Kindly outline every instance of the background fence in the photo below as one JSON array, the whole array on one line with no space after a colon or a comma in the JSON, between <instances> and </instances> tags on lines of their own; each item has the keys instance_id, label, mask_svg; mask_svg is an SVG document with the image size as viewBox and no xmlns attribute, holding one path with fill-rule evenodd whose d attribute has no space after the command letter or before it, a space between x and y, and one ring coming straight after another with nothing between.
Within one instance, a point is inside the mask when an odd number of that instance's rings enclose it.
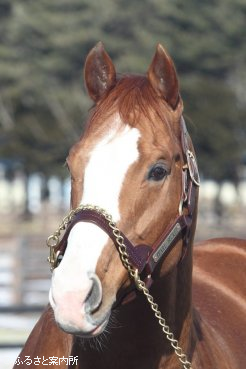
<instances>
[{"instance_id":1,"label":"background fence","mask_svg":"<svg viewBox=\"0 0 246 369\"><path fill-rule=\"evenodd\" d=\"M62 218L69 208L69 199L70 189L69 180L61 180L55 177L45 178L38 174L25 178L22 173L17 173L9 180L2 171L0 178L0 214L1 218L0 227L0 369L11 369L16 358L21 348L47 302L51 275L47 259L49 250L46 245L46 238L56 229ZM237 186L229 181L220 184L208 180L202 182L199 204L199 215L196 236L197 240L220 236L229 236L246 237L245 221L246 217L246 181L242 180Z\"/></svg>"},{"instance_id":2,"label":"background fence","mask_svg":"<svg viewBox=\"0 0 246 369\"><path fill-rule=\"evenodd\" d=\"M5 237L0 239L0 250L1 254L0 261L0 369L10 369L15 361L22 346L44 307L48 301L48 293L50 282L50 273L48 265L46 262L47 254L47 250L44 246L43 237L36 235L28 235L30 236L12 237Z\"/></svg>"}]
</instances>

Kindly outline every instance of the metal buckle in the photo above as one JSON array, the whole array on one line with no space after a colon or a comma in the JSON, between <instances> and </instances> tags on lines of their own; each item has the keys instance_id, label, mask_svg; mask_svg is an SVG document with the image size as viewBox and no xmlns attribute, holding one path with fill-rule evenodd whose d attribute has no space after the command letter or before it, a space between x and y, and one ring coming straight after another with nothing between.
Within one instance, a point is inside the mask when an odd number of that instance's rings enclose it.
<instances>
[{"instance_id":1,"label":"metal buckle","mask_svg":"<svg viewBox=\"0 0 246 369\"><path fill-rule=\"evenodd\" d=\"M194 184L198 186L199 188L200 184L200 178L197 163L196 159L193 153L193 152L188 149L187 148L186 154L187 162L190 176Z\"/></svg>"},{"instance_id":2,"label":"metal buckle","mask_svg":"<svg viewBox=\"0 0 246 369\"><path fill-rule=\"evenodd\" d=\"M187 200L188 196L187 186L188 180L187 176L187 172L189 169L187 164L185 164L182 168L182 193L179 205L179 215L182 215L183 213L183 208L184 204Z\"/></svg>"},{"instance_id":3,"label":"metal buckle","mask_svg":"<svg viewBox=\"0 0 246 369\"><path fill-rule=\"evenodd\" d=\"M49 236L46 243L50 250L50 254L48 258L47 259L50 264L50 270L53 271L56 266L57 259L57 255L55 250L59 242L59 238L56 234Z\"/></svg>"}]
</instances>

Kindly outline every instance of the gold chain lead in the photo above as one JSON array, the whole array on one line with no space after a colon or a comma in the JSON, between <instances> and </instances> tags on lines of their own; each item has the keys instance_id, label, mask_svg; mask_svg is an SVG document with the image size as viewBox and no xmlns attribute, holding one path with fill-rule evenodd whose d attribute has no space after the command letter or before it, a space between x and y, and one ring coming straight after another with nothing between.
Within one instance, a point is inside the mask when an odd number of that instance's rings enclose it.
<instances>
[{"instance_id":1,"label":"gold chain lead","mask_svg":"<svg viewBox=\"0 0 246 369\"><path fill-rule=\"evenodd\" d=\"M162 330L170 344L173 348L175 353L183 367L183 369L192 369L191 362L188 361L187 356L179 345L179 342L174 338L174 334L170 331L170 327L166 324L166 320L162 316L158 306L154 301L153 297L146 286L145 282L141 280L137 269L133 267L129 260L129 255L128 255L126 246L124 243L124 239L121 235L120 231L113 220L111 215L109 214L103 209L97 206L89 205L81 205L74 210L71 210L69 213L62 221L56 232L49 236L47 240L47 245L50 249L50 255L48 258L52 271L56 265L57 256L55 250L59 243L59 238L62 231L66 229L68 225L77 213L82 210L92 210L97 212L103 216L107 220L109 225L112 230L115 237L117 243L120 256L122 263L127 270L132 279L133 278L137 288L144 294L152 309L156 318L157 319Z\"/></svg>"}]
</instances>

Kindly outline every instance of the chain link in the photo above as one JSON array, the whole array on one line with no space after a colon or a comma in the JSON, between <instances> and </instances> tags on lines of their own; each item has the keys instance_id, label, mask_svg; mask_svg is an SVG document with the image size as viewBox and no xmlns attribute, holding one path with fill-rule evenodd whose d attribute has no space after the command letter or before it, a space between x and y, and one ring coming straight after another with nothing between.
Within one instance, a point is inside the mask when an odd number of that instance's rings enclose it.
<instances>
[{"instance_id":1,"label":"chain link","mask_svg":"<svg viewBox=\"0 0 246 369\"><path fill-rule=\"evenodd\" d=\"M183 369L192 369L191 362L190 362L180 346L178 340L175 339L174 334L170 331L170 327L168 326L159 309L158 304L154 302L154 298L150 293L144 281L140 277L137 269L130 263L126 245L124 244L124 240L115 222L113 221L112 216L103 209L97 206L89 205L81 205L74 210L71 210L67 216L62 221L56 232L47 238L47 245L50 249L50 255L48 258L52 271L56 267L57 257L56 248L59 243L59 239L61 232L65 230L74 217L79 211L88 210L92 210L97 212L105 218L108 222L108 224L114 234L121 260L123 265L134 280L136 286L144 295L149 303L162 330L173 349L178 359L182 365Z\"/></svg>"}]
</instances>

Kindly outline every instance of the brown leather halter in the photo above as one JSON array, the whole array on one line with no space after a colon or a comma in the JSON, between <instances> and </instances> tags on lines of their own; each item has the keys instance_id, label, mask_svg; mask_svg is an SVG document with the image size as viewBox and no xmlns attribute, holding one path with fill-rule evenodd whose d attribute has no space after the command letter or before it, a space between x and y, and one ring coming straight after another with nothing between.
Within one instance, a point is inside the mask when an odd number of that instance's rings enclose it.
<instances>
[{"instance_id":1,"label":"brown leather halter","mask_svg":"<svg viewBox=\"0 0 246 369\"><path fill-rule=\"evenodd\" d=\"M182 171L182 193L179 208L179 213L176 219L170 227L164 231L157 241L152 246L148 245L133 245L129 239L121 232L120 233L124 240L130 263L137 269L139 274L142 273L149 288L152 282L152 274L158 264L169 252L177 240L182 236L184 245L182 255L182 259L186 251L190 234L190 230L192 223L192 219L196 204L196 189L200 184L199 174L196 159L184 119L181 116L181 141L185 164ZM67 229L61 241L56 248L55 251L58 256L56 260L56 267L66 251L68 236L74 225L79 222L89 222L95 224L107 233L117 248L116 238L105 217L94 209L83 209L76 212Z\"/></svg>"}]
</instances>

